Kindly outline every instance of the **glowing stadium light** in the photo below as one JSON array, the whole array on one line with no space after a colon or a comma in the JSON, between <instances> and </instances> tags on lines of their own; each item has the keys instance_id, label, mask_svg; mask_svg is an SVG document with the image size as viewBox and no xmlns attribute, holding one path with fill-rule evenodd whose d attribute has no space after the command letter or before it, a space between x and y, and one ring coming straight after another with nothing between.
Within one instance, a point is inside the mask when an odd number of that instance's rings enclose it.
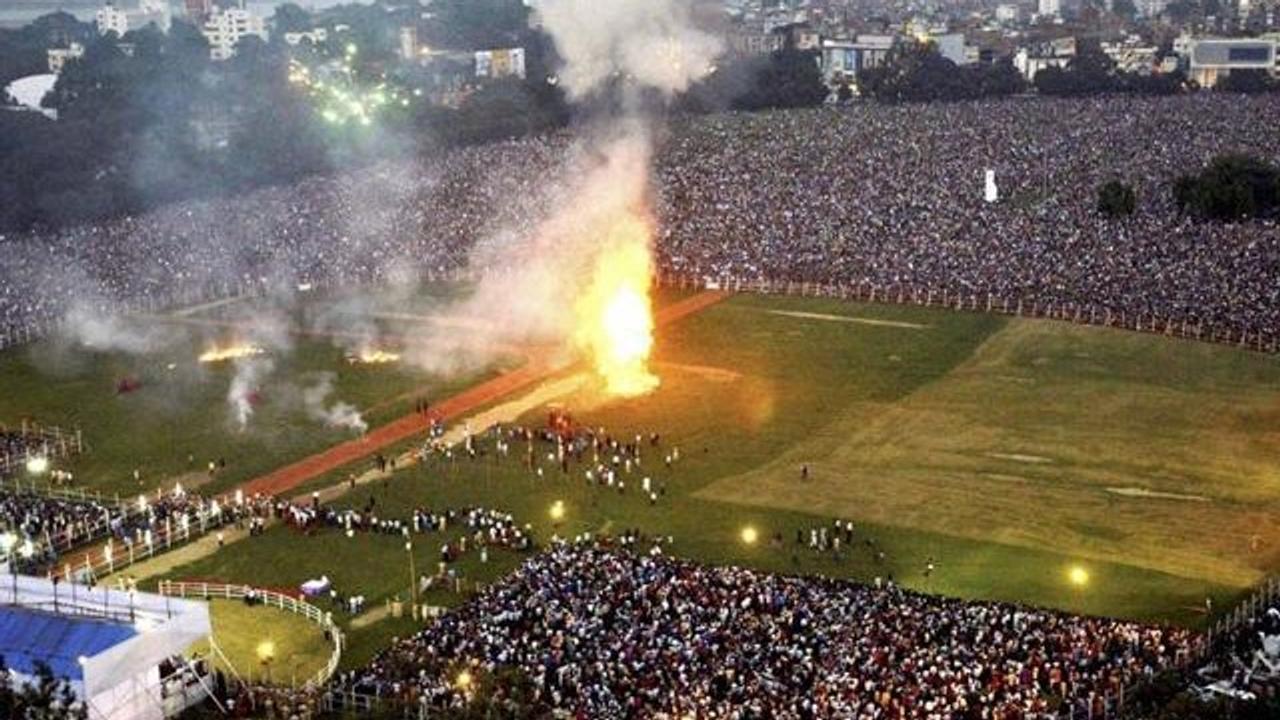
<instances>
[{"instance_id":1,"label":"glowing stadium light","mask_svg":"<svg viewBox=\"0 0 1280 720\"><path fill-rule=\"evenodd\" d=\"M753 526L745 526L740 533L740 537L742 542L747 545L755 545L759 538L759 534L757 529Z\"/></svg>"},{"instance_id":2,"label":"glowing stadium light","mask_svg":"<svg viewBox=\"0 0 1280 720\"><path fill-rule=\"evenodd\" d=\"M558 523L563 520L566 512L566 509L563 501L557 500L551 505L549 513L553 521Z\"/></svg>"},{"instance_id":3,"label":"glowing stadium light","mask_svg":"<svg viewBox=\"0 0 1280 720\"><path fill-rule=\"evenodd\" d=\"M1068 581L1075 587L1082 588L1089 584L1090 576L1086 568L1080 565L1072 565L1068 572Z\"/></svg>"},{"instance_id":4,"label":"glowing stadium light","mask_svg":"<svg viewBox=\"0 0 1280 720\"><path fill-rule=\"evenodd\" d=\"M465 692L470 690L475 680L469 670L462 670L455 679L455 687Z\"/></svg>"},{"instance_id":5,"label":"glowing stadium light","mask_svg":"<svg viewBox=\"0 0 1280 720\"><path fill-rule=\"evenodd\" d=\"M46 457L40 456L36 456L28 459L26 463L26 468L29 473L35 475L41 475L48 471L49 467L49 461Z\"/></svg>"},{"instance_id":6,"label":"glowing stadium light","mask_svg":"<svg viewBox=\"0 0 1280 720\"><path fill-rule=\"evenodd\" d=\"M256 653L261 663L269 663L274 659L276 647L273 641L269 640L265 640L257 644Z\"/></svg>"}]
</instances>

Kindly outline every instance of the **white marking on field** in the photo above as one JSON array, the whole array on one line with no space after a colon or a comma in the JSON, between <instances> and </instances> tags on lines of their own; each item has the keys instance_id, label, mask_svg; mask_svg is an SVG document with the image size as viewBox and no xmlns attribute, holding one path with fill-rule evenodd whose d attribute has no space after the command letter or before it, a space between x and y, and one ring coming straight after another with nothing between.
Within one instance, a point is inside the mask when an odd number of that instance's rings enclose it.
<instances>
[{"instance_id":1,"label":"white marking on field","mask_svg":"<svg viewBox=\"0 0 1280 720\"><path fill-rule=\"evenodd\" d=\"M895 321L853 316L848 316L797 311L775 310L767 310L768 314L804 319L819 320L831 322L842 322L846 323L919 330L930 329L930 325L901 321Z\"/></svg>"},{"instance_id":2,"label":"white marking on field","mask_svg":"<svg viewBox=\"0 0 1280 720\"><path fill-rule=\"evenodd\" d=\"M1049 464L1054 463L1052 459L1046 457L1034 455L1014 453L988 453L989 457L1024 463L1037 464Z\"/></svg>"},{"instance_id":3,"label":"white marking on field","mask_svg":"<svg viewBox=\"0 0 1280 720\"><path fill-rule=\"evenodd\" d=\"M189 307L174 311L170 314L175 317L186 317L210 310L240 302L245 299L245 296L236 296Z\"/></svg>"},{"instance_id":4,"label":"white marking on field","mask_svg":"<svg viewBox=\"0 0 1280 720\"><path fill-rule=\"evenodd\" d=\"M734 381L741 378L741 373L726 369L712 366L672 363L659 363L658 368L668 368L693 374L710 381L725 383Z\"/></svg>"},{"instance_id":5,"label":"white marking on field","mask_svg":"<svg viewBox=\"0 0 1280 720\"><path fill-rule=\"evenodd\" d=\"M1131 487L1107 487L1106 492L1126 497L1175 500L1194 502L1208 502L1211 500L1205 496L1154 491L1143 488Z\"/></svg>"}]
</instances>

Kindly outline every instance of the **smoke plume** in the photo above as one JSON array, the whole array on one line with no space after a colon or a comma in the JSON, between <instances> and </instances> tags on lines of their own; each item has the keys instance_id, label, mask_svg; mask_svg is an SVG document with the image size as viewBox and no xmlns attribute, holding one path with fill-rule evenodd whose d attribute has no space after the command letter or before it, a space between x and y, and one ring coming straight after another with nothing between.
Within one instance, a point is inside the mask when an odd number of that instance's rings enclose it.
<instances>
[{"instance_id":1,"label":"smoke plume","mask_svg":"<svg viewBox=\"0 0 1280 720\"><path fill-rule=\"evenodd\" d=\"M667 96L687 90L691 84L709 72L723 47L719 38L699 28L693 17L694 2L683 0L534 0L535 19L552 37L563 60L560 78L571 100L581 100L618 76L638 88L656 90Z\"/></svg>"},{"instance_id":2,"label":"smoke plume","mask_svg":"<svg viewBox=\"0 0 1280 720\"><path fill-rule=\"evenodd\" d=\"M637 238L618 239L619 228L639 229L645 253L651 252L650 173L653 142L652 121L643 114L641 97L669 99L709 72L722 47L718 37L697 27L689 0L535 0L533 21L552 37L564 62L558 70L561 84L573 101L620 89L619 107L588 121L583 133L545 189L547 214L532 231L522 227L495 234L479 242L469 258L472 267L487 273L471 297L450 309L450 314L478 321L465 333L435 333L432 340L406 358L437 371L479 366L511 343L541 343L580 350L581 317L575 317L575 307L599 273L621 247Z\"/></svg>"},{"instance_id":3,"label":"smoke plume","mask_svg":"<svg viewBox=\"0 0 1280 720\"><path fill-rule=\"evenodd\" d=\"M360 412L351 404L339 401L329 406L328 401L334 390L333 384L336 376L332 373L321 373L317 378L316 384L303 390L302 397L308 417L332 428L349 429L361 433L367 432L368 426Z\"/></svg>"},{"instance_id":4,"label":"smoke plume","mask_svg":"<svg viewBox=\"0 0 1280 720\"><path fill-rule=\"evenodd\" d=\"M232 416L237 428L242 431L246 430L254 411L254 406L258 402L261 383L274 369L274 362L268 358L247 358L236 360L234 366L235 370L227 396L227 400Z\"/></svg>"}]
</instances>

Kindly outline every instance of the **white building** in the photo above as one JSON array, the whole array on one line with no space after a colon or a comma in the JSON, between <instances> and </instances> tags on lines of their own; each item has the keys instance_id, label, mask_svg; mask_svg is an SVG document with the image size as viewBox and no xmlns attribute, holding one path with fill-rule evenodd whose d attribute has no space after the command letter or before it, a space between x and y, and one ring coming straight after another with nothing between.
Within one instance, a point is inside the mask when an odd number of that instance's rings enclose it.
<instances>
[{"instance_id":1,"label":"white building","mask_svg":"<svg viewBox=\"0 0 1280 720\"><path fill-rule=\"evenodd\" d=\"M83 57L85 50L83 44L76 42L71 42L67 48L51 48L47 50L47 54L48 68L50 73L58 74L62 71L68 61Z\"/></svg>"},{"instance_id":2,"label":"white building","mask_svg":"<svg viewBox=\"0 0 1280 720\"><path fill-rule=\"evenodd\" d=\"M475 76L482 78L490 78L517 77L523 80L526 76L525 53L523 48L511 48L475 52Z\"/></svg>"},{"instance_id":3,"label":"white building","mask_svg":"<svg viewBox=\"0 0 1280 720\"><path fill-rule=\"evenodd\" d=\"M1076 55L1076 43L1074 37L1066 37L1047 42L1019 48L1013 59L1014 67L1029 81L1033 81L1039 72L1052 67L1065 68Z\"/></svg>"},{"instance_id":4,"label":"white building","mask_svg":"<svg viewBox=\"0 0 1280 720\"><path fill-rule=\"evenodd\" d=\"M1021 14L1019 6L1015 4L1001 4L996 7L995 12L995 17L996 21L1002 24L1015 24L1019 19Z\"/></svg>"},{"instance_id":5,"label":"white building","mask_svg":"<svg viewBox=\"0 0 1280 720\"><path fill-rule=\"evenodd\" d=\"M1060 0L1038 0L1038 15L1042 17L1049 18L1060 16L1061 4Z\"/></svg>"},{"instance_id":6,"label":"white building","mask_svg":"<svg viewBox=\"0 0 1280 720\"><path fill-rule=\"evenodd\" d=\"M95 22L98 33L102 36L113 31L120 38L128 31L129 25L126 13L115 7L110 1L108 3L96 11Z\"/></svg>"},{"instance_id":7,"label":"white building","mask_svg":"<svg viewBox=\"0 0 1280 720\"><path fill-rule=\"evenodd\" d=\"M413 61L419 56L419 49L417 28L413 26L401 26L398 31L399 51L401 59L408 61Z\"/></svg>"},{"instance_id":8,"label":"white building","mask_svg":"<svg viewBox=\"0 0 1280 720\"><path fill-rule=\"evenodd\" d=\"M1204 87L1212 87L1235 70L1263 70L1274 74L1277 70L1277 43L1271 40L1257 39L1205 39L1192 41L1189 48L1189 79Z\"/></svg>"},{"instance_id":9,"label":"white building","mask_svg":"<svg viewBox=\"0 0 1280 720\"><path fill-rule=\"evenodd\" d=\"M895 37L890 35L859 35L852 41L827 39L823 41L821 52L821 66L824 78L829 86L834 87L848 83L856 85L858 75L865 69L876 67L883 63L895 42Z\"/></svg>"},{"instance_id":10,"label":"white building","mask_svg":"<svg viewBox=\"0 0 1280 720\"><path fill-rule=\"evenodd\" d=\"M309 31L286 32L283 36L285 43L291 46L297 46L305 41L312 45L318 45L327 41L329 36L327 28L315 28Z\"/></svg>"},{"instance_id":11,"label":"white building","mask_svg":"<svg viewBox=\"0 0 1280 720\"><path fill-rule=\"evenodd\" d=\"M248 36L256 36L266 41L268 37L264 18L241 7L223 9L215 7L206 20L203 32L210 46L210 57L216 61L226 60L233 56L240 41Z\"/></svg>"}]
</instances>

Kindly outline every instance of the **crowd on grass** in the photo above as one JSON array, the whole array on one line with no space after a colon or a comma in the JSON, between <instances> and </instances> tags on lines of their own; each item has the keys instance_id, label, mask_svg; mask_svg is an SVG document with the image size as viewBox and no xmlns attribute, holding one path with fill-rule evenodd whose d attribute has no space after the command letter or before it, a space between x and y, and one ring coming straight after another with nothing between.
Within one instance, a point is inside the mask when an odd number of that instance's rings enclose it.
<instances>
[{"instance_id":1,"label":"crowd on grass","mask_svg":"<svg viewBox=\"0 0 1280 720\"><path fill-rule=\"evenodd\" d=\"M1047 718L1102 710L1123 688L1189 659L1199 640L1189 631L1072 615L1007 604L967 602L910 592L890 584L878 586L766 574L735 567L711 567L668 558L659 550L636 553L587 541L559 545L530 559L515 573L417 634L394 643L363 669L342 674L336 683L353 691L399 699L427 710L464 707L470 686L458 679L514 669L533 682L536 706L582 718L700 717L705 718Z\"/></svg>"},{"instance_id":2,"label":"crowd on grass","mask_svg":"<svg viewBox=\"0 0 1280 720\"><path fill-rule=\"evenodd\" d=\"M716 115L679 119L659 141L653 177L660 269L693 276L829 282L1044 305L1088 306L1118 317L1158 317L1233 333L1270 333L1280 326L1280 226L1265 220L1230 224L1197 222L1176 211L1171 184L1222 153L1245 152L1274 161L1280 145L1280 97L1200 94L1190 97L1034 99ZM0 240L0 328L59 318L74 305L163 302L186 291L216 295L264 282L370 281L479 264L472 252L503 247L503 239L535 225L559 200L552 179L574 142L568 133L451 150L424 164L385 164L231 197L171 205L140 217ZM1134 185L1139 195L1133 216L1109 220L1095 210L1097 186L1114 177ZM984 171L993 170L1001 201L983 200Z\"/></svg>"}]
</instances>

